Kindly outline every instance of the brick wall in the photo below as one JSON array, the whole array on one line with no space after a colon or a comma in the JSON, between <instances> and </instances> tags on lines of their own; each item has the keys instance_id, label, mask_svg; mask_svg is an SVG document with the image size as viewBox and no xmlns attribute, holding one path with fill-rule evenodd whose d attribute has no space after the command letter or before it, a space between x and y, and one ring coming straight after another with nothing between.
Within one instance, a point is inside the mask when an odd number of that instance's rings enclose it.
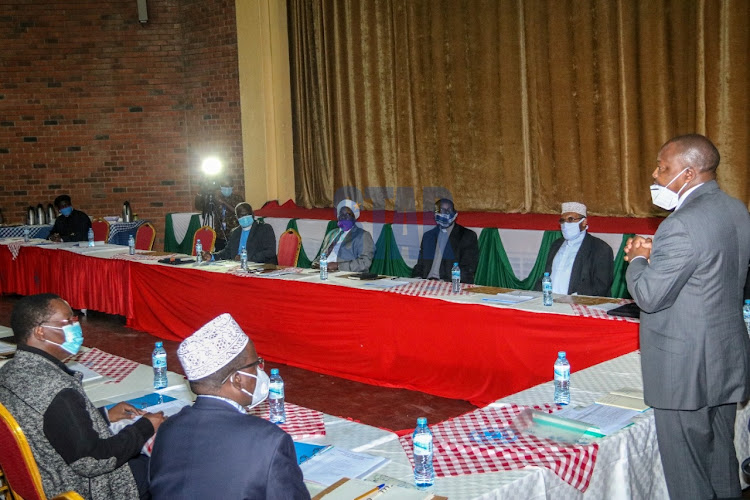
<instances>
[{"instance_id":1,"label":"brick wall","mask_svg":"<svg viewBox=\"0 0 750 500\"><path fill-rule=\"evenodd\" d=\"M28 205L47 204L62 192L71 194L74 206L93 216L118 215L126 199L140 218L150 219L158 229L156 249L162 249L165 213L193 210L193 200L202 179L199 167L204 154L219 154L235 183L235 190L243 193L242 156L234 0L148 0L149 22L143 26L138 21L136 0L17 0L0 4L0 39L4 41L0 59L0 204L6 223L21 223Z\"/></svg>"}]
</instances>

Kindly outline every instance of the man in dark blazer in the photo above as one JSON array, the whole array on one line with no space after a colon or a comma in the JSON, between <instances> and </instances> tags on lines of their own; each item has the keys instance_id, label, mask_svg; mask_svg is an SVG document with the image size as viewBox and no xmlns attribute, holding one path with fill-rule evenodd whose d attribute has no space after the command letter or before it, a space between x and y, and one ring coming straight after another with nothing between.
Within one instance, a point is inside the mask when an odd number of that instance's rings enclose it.
<instances>
[{"instance_id":1,"label":"man in dark blazer","mask_svg":"<svg viewBox=\"0 0 750 500\"><path fill-rule=\"evenodd\" d=\"M610 296L614 270L613 253L612 248L604 241L588 233L587 207L579 202L567 202L562 204L561 216L559 220L563 236L552 243L545 267L545 271L550 273L554 293L599 296ZM541 282L536 285L536 290L541 290Z\"/></svg>"},{"instance_id":2,"label":"man in dark blazer","mask_svg":"<svg viewBox=\"0 0 750 500\"><path fill-rule=\"evenodd\" d=\"M675 210L660 225L652 240L639 237L629 240L625 248L629 264L626 274L628 290L642 311L640 319L640 345L645 402L653 407L659 448L670 497L674 499L699 498L732 498L741 496L737 459L733 440L737 402L746 401L749 395L750 343L742 317L742 298L750 255L750 215L745 204L721 191L715 179L720 157L714 145L704 136L693 134L673 138L661 148L653 176L656 182L651 188L653 203L667 210Z\"/></svg>"},{"instance_id":3,"label":"man in dark blazer","mask_svg":"<svg viewBox=\"0 0 750 500\"><path fill-rule=\"evenodd\" d=\"M473 231L455 223L458 215L452 201L448 199L442 199L435 203L435 213L436 227L424 233L420 247L418 261L412 271L412 277L438 279L451 282L451 270L454 263L458 262L461 272L461 283L474 283L474 275L479 261L479 252L476 233Z\"/></svg>"},{"instance_id":4,"label":"man in dark blazer","mask_svg":"<svg viewBox=\"0 0 750 500\"><path fill-rule=\"evenodd\" d=\"M252 407L267 399L269 380L263 369L264 361L259 358L252 342L229 314L223 314L202 327L180 344L177 353L197 400L192 407L186 407L162 424L156 437L150 463L151 493L154 500L189 498L264 499L309 499L291 437L277 426L264 419L246 413L245 407Z\"/></svg>"},{"instance_id":5,"label":"man in dark blazer","mask_svg":"<svg viewBox=\"0 0 750 500\"><path fill-rule=\"evenodd\" d=\"M250 204L243 202L237 205L235 209L239 226L232 230L226 245L222 250L214 253L204 252L204 260L240 260L242 246L246 248L249 262L269 263L276 264L277 260L275 232L271 226L254 220L253 211Z\"/></svg>"}]
</instances>

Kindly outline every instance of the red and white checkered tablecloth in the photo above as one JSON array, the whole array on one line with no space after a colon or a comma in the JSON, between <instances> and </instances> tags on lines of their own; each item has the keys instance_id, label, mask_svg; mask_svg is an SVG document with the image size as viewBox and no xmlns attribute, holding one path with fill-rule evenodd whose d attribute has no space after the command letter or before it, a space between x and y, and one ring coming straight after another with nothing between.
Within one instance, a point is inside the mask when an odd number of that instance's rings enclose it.
<instances>
[{"instance_id":1,"label":"red and white checkered tablecloth","mask_svg":"<svg viewBox=\"0 0 750 500\"><path fill-rule=\"evenodd\" d=\"M547 468L583 493L587 488L592 477L599 444L577 445L556 442L513 431L510 427L513 420L527 407L515 405L501 408L485 407L430 427L433 433L434 465L436 476L441 477L484 473L518 469L528 466L538 466ZM412 435L405 435L399 439L413 466ZM532 408L550 413L556 409L556 405L541 405Z\"/></svg>"},{"instance_id":2,"label":"red and white checkered tablecloth","mask_svg":"<svg viewBox=\"0 0 750 500\"><path fill-rule=\"evenodd\" d=\"M638 323L640 319L627 317L610 315L602 309L578 304L570 304L573 311L576 316L590 317L595 318ZM633 300L627 299L621 299L618 305L622 305L633 302Z\"/></svg>"},{"instance_id":3,"label":"red and white checkered tablecloth","mask_svg":"<svg viewBox=\"0 0 750 500\"><path fill-rule=\"evenodd\" d=\"M113 259L133 261L156 261L169 258L174 257L179 254L158 255L143 253L137 253L133 255L126 253L122 253L110 257Z\"/></svg>"},{"instance_id":4,"label":"red and white checkered tablecloth","mask_svg":"<svg viewBox=\"0 0 750 500\"><path fill-rule=\"evenodd\" d=\"M452 288L452 283L435 280L419 280L410 283L385 289L384 291L413 296L439 296L462 295L469 295L467 289L473 287L473 285L467 284L462 284L460 294L453 294L451 290Z\"/></svg>"},{"instance_id":5,"label":"red and white checkered tablecloth","mask_svg":"<svg viewBox=\"0 0 750 500\"><path fill-rule=\"evenodd\" d=\"M225 274L230 274L236 276L247 278L248 277L269 277L282 276L285 274L298 274L303 272L304 268L294 267L283 268L277 270L264 273L250 272L242 270L239 266L235 268L231 269Z\"/></svg>"},{"instance_id":6,"label":"red and white checkered tablecloth","mask_svg":"<svg viewBox=\"0 0 750 500\"><path fill-rule=\"evenodd\" d=\"M325 436L326 432L323 420L323 413L318 411L302 407L289 403L285 403L286 423L279 426L288 433L295 440L319 436ZM269 406L267 400L249 411L250 414L269 420Z\"/></svg>"},{"instance_id":7,"label":"red and white checkered tablecloth","mask_svg":"<svg viewBox=\"0 0 750 500\"><path fill-rule=\"evenodd\" d=\"M96 348L92 348L71 358L70 361L76 361L100 374L113 380L105 382L107 383L119 383L137 368L138 363L112 354L107 353Z\"/></svg>"}]
</instances>

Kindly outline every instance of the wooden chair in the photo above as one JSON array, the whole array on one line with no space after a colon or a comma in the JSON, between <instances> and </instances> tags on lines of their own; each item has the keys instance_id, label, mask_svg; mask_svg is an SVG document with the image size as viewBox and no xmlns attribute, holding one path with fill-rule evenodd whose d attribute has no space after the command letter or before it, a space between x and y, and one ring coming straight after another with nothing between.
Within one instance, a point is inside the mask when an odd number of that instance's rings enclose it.
<instances>
[{"instance_id":1,"label":"wooden chair","mask_svg":"<svg viewBox=\"0 0 750 500\"><path fill-rule=\"evenodd\" d=\"M11 493L10 498L25 500L46 500L48 496L45 495L39 470L25 435L15 419L1 403L0 406L0 451L0 464ZM52 500L64 499L75 500L82 500L81 496L72 490L57 496Z\"/></svg>"},{"instance_id":2,"label":"wooden chair","mask_svg":"<svg viewBox=\"0 0 750 500\"><path fill-rule=\"evenodd\" d=\"M110 223L106 220L102 218L97 218L92 221L92 228L94 232L94 237L95 241L103 241L106 243L109 241Z\"/></svg>"},{"instance_id":3,"label":"wooden chair","mask_svg":"<svg viewBox=\"0 0 750 500\"><path fill-rule=\"evenodd\" d=\"M294 267L297 263L301 247L302 240L298 232L294 229L290 228L285 231L281 236L279 240L278 257L278 266Z\"/></svg>"},{"instance_id":4,"label":"wooden chair","mask_svg":"<svg viewBox=\"0 0 750 500\"><path fill-rule=\"evenodd\" d=\"M213 252L215 244L216 238L216 233L212 227L208 226L201 226L195 233L193 237L193 242L191 255L195 256L195 247L197 240L201 240L203 251Z\"/></svg>"},{"instance_id":5,"label":"wooden chair","mask_svg":"<svg viewBox=\"0 0 750 500\"><path fill-rule=\"evenodd\" d=\"M135 240L135 248L139 250L152 250L156 232L154 226L148 222L141 225L138 229L136 233Z\"/></svg>"}]
</instances>

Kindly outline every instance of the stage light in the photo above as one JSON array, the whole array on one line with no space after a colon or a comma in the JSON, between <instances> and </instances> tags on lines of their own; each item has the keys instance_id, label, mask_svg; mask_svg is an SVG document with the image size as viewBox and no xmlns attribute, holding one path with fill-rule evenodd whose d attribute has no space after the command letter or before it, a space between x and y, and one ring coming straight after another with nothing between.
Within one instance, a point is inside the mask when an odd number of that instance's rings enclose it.
<instances>
[{"instance_id":1,"label":"stage light","mask_svg":"<svg viewBox=\"0 0 750 500\"><path fill-rule=\"evenodd\" d=\"M203 160L201 167L201 169L206 176L214 176L220 173L222 169L222 162L218 158L214 157L208 157Z\"/></svg>"}]
</instances>

